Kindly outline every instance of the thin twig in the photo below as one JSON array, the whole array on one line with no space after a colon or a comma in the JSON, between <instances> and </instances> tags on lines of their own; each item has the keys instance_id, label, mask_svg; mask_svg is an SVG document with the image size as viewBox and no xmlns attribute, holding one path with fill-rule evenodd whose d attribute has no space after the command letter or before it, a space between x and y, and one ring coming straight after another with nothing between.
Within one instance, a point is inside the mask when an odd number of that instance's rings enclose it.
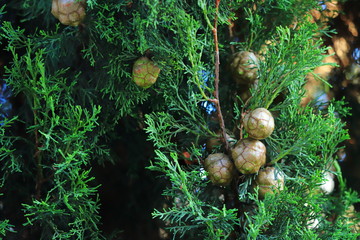
<instances>
[{"instance_id":1,"label":"thin twig","mask_svg":"<svg viewBox=\"0 0 360 240\"><path fill-rule=\"evenodd\" d=\"M219 8L220 0L215 0L215 4L216 12L214 20L214 24L212 28L213 36L214 36L215 52L215 81L214 79L215 85L214 98L216 98L211 101L216 105L217 113L221 130L222 132L222 141L224 142L225 146L226 152L229 152L229 146L228 142L226 138L226 132L224 120L222 115L219 97L219 72L220 60L219 53L217 29L218 19Z\"/></svg>"},{"instance_id":2,"label":"thin twig","mask_svg":"<svg viewBox=\"0 0 360 240\"><path fill-rule=\"evenodd\" d=\"M233 41L234 36L234 32L233 29L235 24L234 23L231 19L228 19L229 24L228 29L229 29L229 33L230 41ZM230 49L233 55L235 52L235 50L234 45L230 45Z\"/></svg>"},{"instance_id":3,"label":"thin twig","mask_svg":"<svg viewBox=\"0 0 360 240\"><path fill-rule=\"evenodd\" d=\"M225 145L225 149L228 154L230 151L229 144L226 137L226 130L224 121L221 109L219 95L219 76L220 60L219 53L217 29L218 19L219 8L220 0L215 0L215 4L216 12L214 20L214 26L212 27L213 37L214 35L215 55L215 76L214 83L215 87L214 96L213 102L215 103L220 126L222 133L222 138L221 138ZM234 180L232 186L232 192L233 190L235 196L233 200L238 209L237 213L239 218L240 217L242 213L241 208L242 210L242 206L239 200L238 185ZM239 229L234 230L240 232L240 228Z\"/></svg>"}]
</instances>

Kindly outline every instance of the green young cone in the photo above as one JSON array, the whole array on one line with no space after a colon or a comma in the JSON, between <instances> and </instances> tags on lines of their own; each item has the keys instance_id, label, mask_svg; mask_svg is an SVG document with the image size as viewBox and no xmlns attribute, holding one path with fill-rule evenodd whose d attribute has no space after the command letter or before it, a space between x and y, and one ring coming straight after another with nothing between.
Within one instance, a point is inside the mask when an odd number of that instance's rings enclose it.
<instances>
[{"instance_id":1,"label":"green young cone","mask_svg":"<svg viewBox=\"0 0 360 240\"><path fill-rule=\"evenodd\" d=\"M160 68L155 65L155 63L148 58L146 57L142 57L135 61L135 62L133 66L132 76L132 80L134 81L136 85L145 89L146 89L153 85L156 81L160 72Z\"/></svg>"}]
</instances>

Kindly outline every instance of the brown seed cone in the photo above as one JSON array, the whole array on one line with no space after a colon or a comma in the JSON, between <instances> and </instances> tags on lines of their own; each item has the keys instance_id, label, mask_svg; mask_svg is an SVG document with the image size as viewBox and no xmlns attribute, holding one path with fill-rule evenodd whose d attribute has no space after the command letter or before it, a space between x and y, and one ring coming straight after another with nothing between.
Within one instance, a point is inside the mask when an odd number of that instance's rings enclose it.
<instances>
[{"instance_id":1,"label":"brown seed cone","mask_svg":"<svg viewBox=\"0 0 360 240\"><path fill-rule=\"evenodd\" d=\"M234 161L236 167L241 173L246 174L251 174L255 173L259 171L260 167L266 163L266 148L264 144L260 141L254 139L246 138L239 141L234 147L231 151L231 154Z\"/></svg>"},{"instance_id":2,"label":"brown seed cone","mask_svg":"<svg viewBox=\"0 0 360 240\"><path fill-rule=\"evenodd\" d=\"M63 25L77 26L82 22L86 15L86 10L85 12L86 5L86 1L84 0L79 1L71 0L53 0L52 3L52 8L51 12Z\"/></svg>"},{"instance_id":3,"label":"brown seed cone","mask_svg":"<svg viewBox=\"0 0 360 240\"><path fill-rule=\"evenodd\" d=\"M258 108L246 114L243 119L244 128L249 135L249 137L256 139L263 139L269 137L273 131L275 126L274 121L274 119L272 115L267 109L263 108Z\"/></svg>"},{"instance_id":4,"label":"brown seed cone","mask_svg":"<svg viewBox=\"0 0 360 240\"><path fill-rule=\"evenodd\" d=\"M260 198L264 198L265 194L269 193L270 194L274 194L275 191L280 191L284 189L284 175L276 169L273 167L266 167L265 169L261 169L258 174L255 180L255 187L259 186L259 191L258 193Z\"/></svg>"},{"instance_id":5,"label":"brown seed cone","mask_svg":"<svg viewBox=\"0 0 360 240\"><path fill-rule=\"evenodd\" d=\"M232 180L234 176L235 171L234 170L234 165L228 156L222 153L214 153L216 154L211 154L205 159L204 164L205 169L209 174L209 178L214 184L224 186L229 185Z\"/></svg>"},{"instance_id":6,"label":"brown seed cone","mask_svg":"<svg viewBox=\"0 0 360 240\"><path fill-rule=\"evenodd\" d=\"M132 80L134 81L136 85L145 89L146 89L153 85L156 81L160 72L160 68L155 65L155 63L148 58L146 57L142 57L135 61L135 62L133 66L132 76Z\"/></svg>"},{"instance_id":7,"label":"brown seed cone","mask_svg":"<svg viewBox=\"0 0 360 240\"><path fill-rule=\"evenodd\" d=\"M246 51L241 51L234 54L233 57L230 67L233 77L237 84L247 84L251 83L255 81L258 75L258 59L254 53Z\"/></svg>"}]
</instances>

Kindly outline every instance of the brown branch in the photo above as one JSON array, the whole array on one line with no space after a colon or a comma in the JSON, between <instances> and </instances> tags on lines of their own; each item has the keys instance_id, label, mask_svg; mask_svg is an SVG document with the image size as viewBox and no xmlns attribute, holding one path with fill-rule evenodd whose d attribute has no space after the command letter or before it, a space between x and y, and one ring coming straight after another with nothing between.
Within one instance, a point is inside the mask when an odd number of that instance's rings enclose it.
<instances>
[{"instance_id":1,"label":"brown branch","mask_svg":"<svg viewBox=\"0 0 360 240\"><path fill-rule=\"evenodd\" d=\"M222 134L222 138L221 138L225 145L225 149L228 154L230 151L229 144L226 137L226 130L224 120L221 109L219 95L219 71L220 66L219 47L217 31L218 19L219 8L220 0L215 0L215 4L216 12L214 20L214 25L212 29L213 34L214 38L215 52L215 77L214 82L215 86L215 90L213 94L215 99L214 98L212 102L214 102L216 106L219 122ZM233 181L231 188L232 188L232 192L234 193L234 199L230 199L228 200L234 201L235 205L238 209L237 214L239 218L242 215L243 209L239 199L238 185L237 181ZM235 231L239 232L242 230L239 228L235 229L234 228L233 234Z\"/></svg>"},{"instance_id":2,"label":"brown branch","mask_svg":"<svg viewBox=\"0 0 360 240\"><path fill-rule=\"evenodd\" d=\"M217 28L218 20L218 16L220 0L215 0L216 14L215 13L214 24L212 30L214 38L215 50L215 90L213 94L215 99L214 98L212 102L214 102L216 106L218 119L219 119L219 122L222 134L222 138L221 138L225 145L225 148L226 152L229 152L229 146L228 142L226 138L226 132L224 120L222 115L219 97L219 70L220 62L218 42Z\"/></svg>"},{"instance_id":3,"label":"brown branch","mask_svg":"<svg viewBox=\"0 0 360 240\"><path fill-rule=\"evenodd\" d=\"M233 41L234 36L234 32L233 29L235 25L233 21L230 19L228 19L229 24L228 28L229 32L230 41ZM230 49L233 55L235 52L235 50L234 45L230 45Z\"/></svg>"}]
</instances>

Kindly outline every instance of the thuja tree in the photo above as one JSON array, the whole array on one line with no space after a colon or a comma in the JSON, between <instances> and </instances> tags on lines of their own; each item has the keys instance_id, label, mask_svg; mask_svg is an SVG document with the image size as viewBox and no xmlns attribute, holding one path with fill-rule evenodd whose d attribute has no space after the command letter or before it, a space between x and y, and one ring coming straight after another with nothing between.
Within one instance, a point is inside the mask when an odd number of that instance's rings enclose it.
<instances>
[{"instance_id":1,"label":"thuja tree","mask_svg":"<svg viewBox=\"0 0 360 240\"><path fill-rule=\"evenodd\" d=\"M120 119L131 116L143 128L154 147L154 158L149 160L147 169L159 172L168 183L163 195L168 200L163 209L154 209L153 217L163 220L168 232L175 239L353 239L359 235L353 204L359 201L357 194L346 187L336 156L342 142L349 137L340 118L350 113L344 102L335 100L325 104L314 101L303 103L305 79L317 67L322 66L326 51L321 38L322 34L328 34L329 30L311 21L310 9L322 9L316 0L293 0L265 1L247 0L227 1L223 0L173 1L109 1L17 0L1 7L2 20L0 32L5 64L2 89L10 88L16 101L13 110L5 103L0 127L1 155L1 182L4 205L15 200L8 197L9 189L16 188L22 191L16 195L22 204L23 224L27 229L27 238L52 239L105 239L100 229L98 182L94 177L92 166L114 160L109 147ZM0 226L2 236L24 236L10 219L2 219ZM3 91L3 98L8 101L10 96Z\"/></svg>"}]
</instances>

